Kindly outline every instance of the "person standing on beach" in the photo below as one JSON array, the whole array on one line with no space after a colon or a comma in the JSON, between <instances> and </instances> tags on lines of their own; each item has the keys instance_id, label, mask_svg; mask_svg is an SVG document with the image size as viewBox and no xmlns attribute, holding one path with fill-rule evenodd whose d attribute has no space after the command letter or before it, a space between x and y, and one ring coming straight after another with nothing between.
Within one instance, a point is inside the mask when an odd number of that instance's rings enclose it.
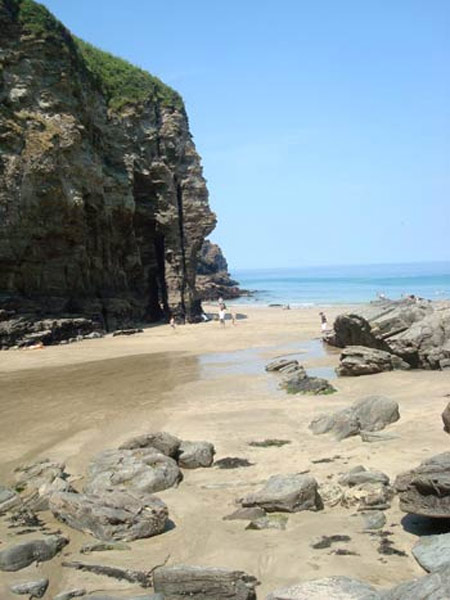
<instances>
[{"instance_id":1,"label":"person standing on beach","mask_svg":"<svg viewBox=\"0 0 450 600\"><path fill-rule=\"evenodd\" d=\"M225 319L226 311L225 306L224 304L222 308L222 305L219 310L219 322L222 327L225 327Z\"/></svg>"},{"instance_id":2,"label":"person standing on beach","mask_svg":"<svg viewBox=\"0 0 450 600\"><path fill-rule=\"evenodd\" d=\"M326 315L322 312L319 313L321 320L321 328L322 332L325 332L327 330L328 326Z\"/></svg>"}]
</instances>

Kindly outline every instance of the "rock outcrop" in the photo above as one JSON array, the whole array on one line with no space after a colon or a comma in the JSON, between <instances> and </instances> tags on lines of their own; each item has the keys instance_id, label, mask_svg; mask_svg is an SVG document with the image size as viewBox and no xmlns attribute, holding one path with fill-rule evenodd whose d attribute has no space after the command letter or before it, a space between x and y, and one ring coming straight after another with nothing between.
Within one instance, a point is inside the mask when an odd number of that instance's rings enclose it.
<instances>
[{"instance_id":1,"label":"rock outcrop","mask_svg":"<svg viewBox=\"0 0 450 600\"><path fill-rule=\"evenodd\" d=\"M428 301L415 298L407 298L399 301L381 301L372 303L358 314L354 313L339 315L336 319L332 330L324 335L324 340L332 345L343 348L350 346L361 346L388 353L387 357L377 352L379 359L372 361L370 355L359 357L359 366L348 369L345 364L341 365L342 374L364 374L405 367L406 362L411 368L444 369L450 365L450 305L446 303L435 304ZM344 353L342 359L348 361L349 357Z\"/></svg>"},{"instance_id":2,"label":"rock outcrop","mask_svg":"<svg viewBox=\"0 0 450 600\"><path fill-rule=\"evenodd\" d=\"M249 295L249 291L240 289L238 282L232 279L228 271L228 265L220 247L208 240L205 240L200 251L197 268L197 280L196 285L199 297L203 300L216 300L221 297L225 299L230 299L237 298L244 295Z\"/></svg>"},{"instance_id":3,"label":"rock outcrop","mask_svg":"<svg viewBox=\"0 0 450 600\"><path fill-rule=\"evenodd\" d=\"M0 35L2 75L0 82L0 133L2 148L0 175L0 310L0 346L12 345L3 339L4 322L19 315L30 324L48 315L62 317L87 317L108 330L137 321L155 321L173 312L194 321L200 316L200 301L195 288L198 257L204 241L217 222L208 204L208 193L182 101L179 95L154 77L73 37L44 7L29 0L0 0Z\"/></svg>"}]
</instances>

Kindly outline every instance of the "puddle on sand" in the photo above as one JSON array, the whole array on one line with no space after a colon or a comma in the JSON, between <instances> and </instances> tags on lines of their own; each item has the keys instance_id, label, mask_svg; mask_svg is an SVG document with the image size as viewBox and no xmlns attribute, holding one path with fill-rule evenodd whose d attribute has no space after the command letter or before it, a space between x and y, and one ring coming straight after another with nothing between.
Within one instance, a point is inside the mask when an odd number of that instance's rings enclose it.
<instances>
[{"instance_id":1,"label":"puddle on sand","mask_svg":"<svg viewBox=\"0 0 450 600\"><path fill-rule=\"evenodd\" d=\"M267 352L279 352L279 356L298 360L301 365L311 360L325 357L330 354L320 339L314 339L301 342L295 342L279 346L253 348L231 352L215 353L199 356L199 364L202 377L212 379L225 375L256 375L264 373L265 366L269 361L267 357ZM333 367L321 366L323 367L306 367L307 374L311 376L324 377L331 380L336 377Z\"/></svg>"}]
</instances>

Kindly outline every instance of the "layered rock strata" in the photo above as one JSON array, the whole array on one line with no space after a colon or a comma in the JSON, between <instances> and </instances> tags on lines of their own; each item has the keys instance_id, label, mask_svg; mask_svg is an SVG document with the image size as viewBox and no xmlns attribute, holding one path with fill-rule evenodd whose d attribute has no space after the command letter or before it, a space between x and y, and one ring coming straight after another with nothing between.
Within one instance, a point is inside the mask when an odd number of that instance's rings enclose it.
<instances>
[{"instance_id":1,"label":"layered rock strata","mask_svg":"<svg viewBox=\"0 0 450 600\"><path fill-rule=\"evenodd\" d=\"M198 255L205 239L217 221L208 204L208 194L198 154L193 143L183 102L178 94L145 72L77 40L41 6L29 0L0 0L0 44L1 48L0 117L0 309L7 311L5 319L19 315L56 315L89 317L110 329L135 321L155 321L168 314L180 314L193 321L200 315L200 303L195 287Z\"/></svg>"}]
</instances>

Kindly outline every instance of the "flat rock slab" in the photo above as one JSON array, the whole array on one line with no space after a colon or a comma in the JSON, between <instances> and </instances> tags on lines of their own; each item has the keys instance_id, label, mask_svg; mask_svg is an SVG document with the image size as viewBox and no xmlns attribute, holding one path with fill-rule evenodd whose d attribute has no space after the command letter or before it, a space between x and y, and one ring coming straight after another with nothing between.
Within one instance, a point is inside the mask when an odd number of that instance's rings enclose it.
<instances>
[{"instance_id":1,"label":"flat rock slab","mask_svg":"<svg viewBox=\"0 0 450 600\"><path fill-rule=\"evenodd\" d=\"M38 580L14 584L10 586L11 592L18 595L28 595L34 598L42 598L47 590L49 584L49 580L47 578L43 578Z\"/></svg>"},{"instance_id":2,"label":"flat rock slab","mask_svg":"<svg viewBox=\"0 0 450 600\"><path fill-rule=\"evenodd\" d=\"M410 369L410 365L398 356L386 351L362 346L347 346L340 355L340 364L336 369L336 373L340 376L358 376L372 374L400 369L405 370Z\"/></svg>"},{"instance_id":3,"label":"flat rock slab","mask_svg":"<svg viewBox=\"0 0 450 600\"><path fill-rule=\"evenodd\" d=\"M34 562L44 562L50 560L65 546L69 543L68 539L62 536L49 536L44 538L23 542L7 548L0 552L0 570L5 571L17 571L30 565Z\"/></svg>"},{"instance_id":4,"label":"flat rock slab","mask_svg":"<svg viewBox=\"0 0 450 600\"><path fill-rule=\"evenodd\" d=\"M236 571L225 569L187 566L177 566L173 567L161 567L155 570L153 577L155 592L161 593L165 600L184 600L188 597L197 600L256 600L255 586L259 582L254 578L241 571Z\"/></svg>"},{"instance_id":5,"label":"flat rock slab","mask_svg":"<svg viewBox=\"0 0 450 600\"><path fill-rule=\"evenodd\" d=\"M367 483L381 483L387 485L389 484L389 477L381 471L371 469L367 469L363 466L359 465L344 473L338 480L339 484L351 487Z\"/></svg>"},{"instance_id":6,"label":"flat rock slab","mask_svg":"<svg viewBox=\"0 0 450 600\"><path fill-rule=\"evenodd\" d=\"M394 486L399 494L401 510L405 512L435 518L450 518L450 451L434 456L424 461L417 467L407 472L401 474L396 478Z\"/></svg>"},{"instance_id":7,"label":"flat rock slab","mask_svg":"<svg viewBox=\"0 0 450 600\"><path fill-rule=\"evenodd\" d=\"M413 546L412 553L418 562L427 572L433 572L447 565L450 567L450 533L426 536L421 537L417 543Z\"/></svg>"},{"instance_id":8,"label":"flat rock slab","mask_svg":"<svg viewBox=\"0 0 450 600\"><path fill-rule=\"evenodd\" d=\"M279 371L280 370L291 366L298 367L299 365L298 361L294 359L279 358L270 362L265 366L265 370L269 372Z\"/></svg>"},{"instance_id":9,"label":"flat rock slab","mask_svg":"<svg viewBox=\"0 0 450 600\"><path fill-rule=\"evenodd\" d=\"M145 497L150 494L175 486L181 481L182 475L177 463L171 458L150 447L146 448L115 450L107 450L97 455L89 465L84 490L87 494L102 495L103 492L114 489L131 493L138 497Z\"/></svg>"},{"instance_id":10,"label":"flat rock slab","mask_svg":"<svg viewBox=\"0 0 450 600\"><path fill-rule=\"evenodd\" d=\"M102 541L110 541L117 540L130 541L135 539L151 537L164 531L168 517L168 509L164 502L155 496L149 495L137 498L131 493L112 491L106 491L100 496L60 492L53 494L50 500L50 508L57 519L80 531L87 531Z\"/></svg>"},{"instance_id":11,"label":"flat rock slab","mask_svg":"<svg viewBox=\"0 0 450 600\"><path fill-rule=\"evenodd\" d=\"M373 586L347 577L330 577L321 579L313 580L277 590L266 596L266 600L381 600L382 596Z\"/></svg>"},{"instance_id":12,"label":"flat rock slab","mask_svg":"<svg viewBox=\"0 0 450 600\"><path fill-rule=\"evenodd\" d=\"M256 492L247 495L238 501L244 507L258 506L268 512L298 512L304 510L318 510L324 507L319 494L316 480L312 477L308 475L302 475L294 474L292 475L275 475L270 478L262 489Z\"/></svg>"}]
</instances>

